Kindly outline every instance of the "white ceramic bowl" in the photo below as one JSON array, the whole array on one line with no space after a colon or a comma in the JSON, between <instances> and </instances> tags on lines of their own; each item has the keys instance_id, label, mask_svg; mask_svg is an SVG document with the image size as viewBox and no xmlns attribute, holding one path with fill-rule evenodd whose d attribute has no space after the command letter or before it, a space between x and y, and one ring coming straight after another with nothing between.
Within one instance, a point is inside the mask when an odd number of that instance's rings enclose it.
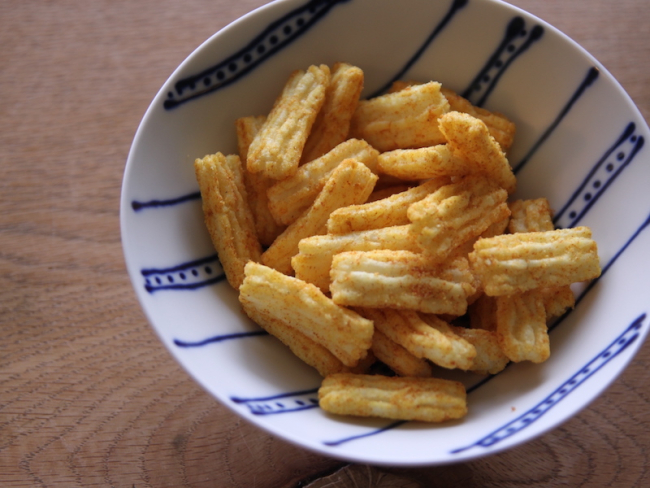
<instances>
[{"instance_id":1,"label":"white ceramic bowl","mask_svg":"<svg viewBox=\"0 0 650 488\"><path fill-rule=\"evenodd\" d=\"M621 87L597 61L562 33L534 16L497 0L330 0L326 1L281 0L262 7L215 34L184 61L154 98L135 137L125 171L121 208L121 226L127 267L136 292L148 318L170 352L199 383L233 411L271 433L322 454L364 463L399 465L439 464L465 460L507 449L550 430L587 405L616 378L640 346L649 329L650 250L650 159L647 124ZM517 124L518 132L509 157L518 177L518 197L547 197L555 210L557 226L589 225L599 246L603 276L587 286L575 287L579 302L574 310L551 327L551 359L540 365L517 363L489 380L467 377L469 414L462 420L439 425L333 417L318 409L316 391L321 381L316 372L292 356L285 347L243 316L235 293L226 283L204 225L192 163L195 158L218 151L236 153L234 121L237 117L267 113L291 70L340 60L360 66L365 72L364 98L379 92L395 79L437 80L486 108L503 112Z\"/></svg>"}]
</instances>

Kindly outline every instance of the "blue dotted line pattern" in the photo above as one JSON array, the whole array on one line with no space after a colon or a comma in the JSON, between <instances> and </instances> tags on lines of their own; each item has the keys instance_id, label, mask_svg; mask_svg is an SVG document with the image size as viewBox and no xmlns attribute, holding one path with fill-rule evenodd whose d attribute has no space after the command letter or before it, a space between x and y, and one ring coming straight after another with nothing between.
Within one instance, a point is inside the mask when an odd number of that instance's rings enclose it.
<instances>
[{"instance_id":1,"label":"blue dotted line pattern","mask_svg":"<svg viewBox=\"0 0 650 488\"><path fill-rule=\"evenodd\" d=\"M176 83L173 91L168 92L167 98L163 104L165 109L170 110L184 103L220 89L236 81L284 47L290 44L326 14L334 5L351 0L312 0L271 24L260 34L241 50L216 65L197 74L181 79Z\"/></svg>"},{"instance_id":2,"label":"blue dotted line pattern","mask_svg":"<svg viewBox=\"0 0 650 488\"><path fill-rule=\"evenodd\" d=\"M243 404L255 415L266 415L286 413L300 411L319 407L318 406L317 388L309 390L289 393L269 397L253 398L249 398L231 397L231 401L237 404Z\"/></svg>"},{"instance_id":3,"label":"blue dotted line pattern","mask_svg":"<svg viewBox=\"0 0 650 488\"><path fill-rule=\"evenodd\" d=\"M195 289L214 284L224 280L226 276L222 271L216 254L209 257L185 263L169 268L160 269L154 268L142 269L141 273L144 279L144 287L150 293L162 290L174 290Z\"/></svg>"},{"instance_id":4,"label":"blue dotted line pattern","mask_svg":"<svg viewBox=\"0 0 650 488\"><path fill-rule=\"evenodd\" d=\"M557 227L567 228L576 226L581 219L612 182L632 160L645 143L644 137L636 133L636 123L630 122L616 142L608 149L604 155L593 167L584 180L568 201L554 217L554 222Z\"/></svg>"},{"instance_id":5,"label":"blue dotted line pattern","mask_svg":"<svg viewBox=\"0 0 650 488\"><path fill-rule=\"evenodd\" d=\"M512 62L535 42L543 36L544 28L538 24L528 31L525 21L522 17L517 16L511 20L506 29L504 38L498 47L488 60L486 64L462 94L463 97L471 101L474 105L483 106L492 91L503 74Z\"/></svg>"}]
</instances>

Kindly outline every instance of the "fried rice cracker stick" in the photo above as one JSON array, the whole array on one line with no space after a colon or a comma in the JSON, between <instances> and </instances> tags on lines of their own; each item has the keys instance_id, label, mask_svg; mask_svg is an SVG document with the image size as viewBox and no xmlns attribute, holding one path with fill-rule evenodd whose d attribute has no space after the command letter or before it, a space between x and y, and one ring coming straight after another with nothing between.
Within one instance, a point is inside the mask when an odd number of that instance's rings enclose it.
<instances>
[{"instance_id":1,"label":"fried rice cracker stick","mask_svg":"<svg viewBox=\"0 0 650 488\"><path fill-rule=\"evenodd\" d=\"M515 124L508 119L502 114L495 112L491 112L483 108L474 106L471 102L460 96L451 90L443 87L441 90L443 94L447 99L450 105L450 111L454 111L468 114L483 121L487 127L491 136L498 142L504 152L507 153L513 143L516 130Z\"/></svg>"},{"instance_id":2,"label":"fried rice cracker stick","mask_svg":"<svg viewBox=\"0 0 650 488\"><path fill-rule=\"evenodd\" d=\"M305 145L301 159L303 163L311 161L325 154L342 142L346 140L349 130L352 117L356 109L364 83L364 75L361 69L346 63L337 63L332 67L330 82L326 90L325 101L315 121Z\"/></svg>"},{"instance_id":3,"label":"fried rice cracker stick","mask_svg":"<svg viewBox=\"0 0 650 488\"><path fill-rule=\"evenodd\" d=\"M410 378L346 374L333 374L325 378L319 390L319 404L322 409L333 414L373 417L431 422L441 422L464 417L467 412L466 392L464 386L458 382L434 378Z\"/></svg>"},{"instance_id":4,"label":"fried rice cracker stick","mask_svg":"<svg viewBox=\"0 0 650 488\"><path fill-rule=\"evenodd\" d=\"M401 182L378 188L381 181L381 174L374 191L368 198L366 203L369 203L383 199L391 196L408 190L413 187L413 185L409 185Z\"/></svg>"},{"instance_id":5,"label":"fried rice cracker stick","mask_svg":"<svg viewBox=\"0 0 650 488\"><path fill-rule=\"evenodd\" d=\"M569 286L560 286L556 287L550 287L538 288L537 292L541 294L543 301L547 321L557 318L564 314L568 310L574 308L575 304L575 295Z\"/></svg>"},{"instance_id":6,"label":"fried rice cracker stick","mask_svg":"<svg viewBox=\"0 0 650 488\"><path fill-rule=\"evenodd\" d=\"M252 213L248 204L246 188L243 179L243 168L239 156L233 155L225 156L221 152L195 160L194 165L196 177L200 189L205 223L228 281L233 288L238 289L244 278L244 266L249 261L260 261L261 247L258 240Z\"/></svg>"},{"instance_id":7,"label":"fried rice cracker stick","mask_svg":"<svg viewBox=\"0 0 650 488\"><path fill-rule=\"evenodd\" d=\"M373 173L377 173L377 162L378 152L366 142L358 139L349 139L335 147L324 155L299 167L294 175L283 180L277 182L268 189L268 204L269 210L276 222L286 225L293 223L314 201L334 169L342 162L347 159L353 159L366 165Z\"/></svg>"},{"instance_id":8,"label":"fried rice cracker stick","mask_svg":"<svg viewBox=\"0 0 650 488\"><path fill-rule=\"evenodd\" d=\"M407 211L411 204L421 200L441 187L449 183L449 179L444 177L429 180L417 186L402 192L394 194L382 199L367 203L343 207L333 212L328 219L327 228L329 234L346 234L352 232L408 224Z\"/></svg>"},{"instance_id":9,"label":"fried rice cracker stick","mask_svg":"<svg viewBox=\"0 0 650 488\"><path fill-rule=\"evenodd\" d=\"M374 329L372 322L352 311L337 305L314 286L292 277L287 276L266 266L257 263L249 262L245 269L246 276L240 289L239 300L247 314L263 322L259 324L263 327L269 317L279 321L303 334L308 338L326 348L347 367L354 367L365 357L371 346Z\"/></svg>"},{"instance_id":10,"label":"fried rice cracker stick","mask_svg":"<svg viewBox=\"0 0 650 488\"><path fill-rule=\"evenodd\" d=\"M268 249L261 255L261 262L286 274L293 274L291 260L299 251L298 245L301 239L315 235L325 234L327 230L327 221L331 213L338 208L365 201L371 193L377 178L366 166L352 159L348 159L342 162L331 174L325 185L312 205L278 237Z\"/></svg>"},{"instance_id":11,"label":"fried rice cracker stick","mask_svg":"<svg viewBox=\"0 0 650 488\"><path fill-rule=\"evenodd\" d=\"M268 203L267 190L277 181L267 177L262 173L251 173L245 169L244 178L249 206L252 212L258 238L262 246L268 246L281 234L285 227L276 223L269 210ZM250 116L237 119L235 123L238 143L238 150L241 161L246 161L249 146L266 119L266 116Z\"/></svg>"},{"instance_id":12,"label":"fried rice cracker stick","mask_svg":"<svg viewBox=\"0 0 650 488\"><path fill-rule=\"evenodd\" d=\"M467 298L475 292L474 278L464 257L443 265L433 264L425 255L408 251L376 250L374 251L347 251L334 255L330 272L331 278L330 290L334 301L340 305L360 307L382 308L387 307L422 311L428 313L462 315L467 311Z\"/></svg>"},{"instance_id":13,"label":"fried rice cracker stick","mask_svg":"<svg viewBox=\"0 0 650 488\"><path fill-rule=\"evenodd\" d=\"M470 371L478 374L489 375L496 374L501 371L506 367L510 360L504 353L499 343L496 332L487 330L459 327L452 327L452 330L460 337L473 345L476 351L476 355L471 366Z\"/></svg>"},{"instance_id":14,"label":"fried rice cracker stick","mask_svg":"<svg viewBox=\"0 0 650 488\"><path fill-rule=\"evenodd\" d=\"M469 161L454 156L449 147L445 143L437 145L414 149L397 149L381 153L378 158L378 168L381 173L390 175L406 181L413 181L446 176L463 176L472 172L473 166Z\"/></svg>"},{"instance_id":15,"label":"fried rice cracker stick","mask_svg":"<svg viewBox=\"0 0 650 488\"><path fill-rule=\"evenodd\" d=\"M434 315L427 315L427 321L423 320L423 316L414 311L387 309L372 309L364 308L359 310L360 314L373 321L375 328L384 334L391 340L400 345L416 357L425 358L443 368L468 370L472 368L473 362L476 355L476 349L470 343L456 334L450 325Z\"/></svg>"},{"instance_id":16,"label":"fried rice cracker stick","mask_svg":"<svg viewBox=\"0 0 650 488\"><path fill-rule=\"evenodd\" d=\"M303 149L313 124L324 102L326 90L330 79L330 69L325 65L311 66L305 71L297 70L291 74L281 94L276 101L264 124L250 145L247 160L247 170L253 173L263 172L269 178L282 179L291 175L297 170Z\"/></svg>"},{"instance_id":17,"label":"fried rice cracker stick","mask_svg":"<svg viewBox=\"0 0 650 488\"><path fill-rule=\"evenodd\" d=\"M491 179L510 194L516 189L516 179L508 161L502 149L490 134L488 129L484 122L470 115L459 112L450 112L440 117L440 131L444 134L448 146L454 156L466 160L475 167L475 171Z\"/></svg>"},{"instance_id":18,"label":"fried rice cracker stick","mask_svg":"<svg viewBox=\"0 0 650 488\"><path fill-rule=\"evenodd\" d=\"M393 371L400 376L409 377L432 377L432 369L429 363L424 359L415 357L404 348L391 340L379 330L375 330L372 343L372 350L376 358L384 363Z\"/></svg>"},{"instance_id":19,"label":"fried rice cracker stick","mask_svg":"<svg viewBox=\"0 0 650 488\"><path fill-rule=\"evenodd\" d=\"M545 197L532 200L517 200L510 203L511 217L508 226L509 233L536 232L555 230L552 220L552 214L548 200Z\"/></svg>"},{"instance_id":20,"label":"fried rice cracker stick","mask_svg":"<svg viewBox=\"0 0 650 488\"><path fill-rule=\"evenodd\" d=\"M491 296L510 295L527 291L535 288L564 286L572 283L590 280L599 276L601 272L596 243L591 237L591 230L585 226L569 229L560 229L551 231L510 234L479 240L475 243L473 252L468 256L473 270L480 280L486 294Z\"/></svg>"},{"instance_id":21,"label":"fried rice cracker stick","mask_svg":"<svg viewBox=\"0 0 650 488\"><path fill-rule=\"evenodd\" d=\"M508 193L489 181L477 175L463 177L459 182L444 186L409 207L407 215L411 223L412 232L418 236L418 240L424 252L437 262L442 262L458 247L466 242L477 238L493 224L501 221L509 216L510 212L506 202Z\"/></svg>"},{"instance_id":22,"label":"fried rice cracker stick","mask_svg":"<svg viewBox=\"0 0 650 488\"><path fill-rule=\"evenodd\" d=\"M530 200L518 200L511 203L510 208L512 213L509 225L509 229L511 233L529 232L537 232L554 230L554 226L552 220L552 212L548 200L544 198ZM575 297L569 285L564 286L548 287L539 288L536 292L542 295L543 299L544 307L546 311L547 320L561 316L567 310L574 307L575 303Z\"/></svg>"},{"instance_id":23,"label":"fried rice cracker stick","mask_svg":"<svg viewBox=\"0 0 650 488\"><path fill-rule=\"evenodd\" d=\"M299 242L299 253L293 257L291 261L296 277L318 286L324 292L329 292L330 280L330 270L334 254L346 251L367 251L380 249L397 250L405 250L415 252L419 251L419 246L409 231L409 226L394 226L375 230L361 231L339 235L330 234L314 236L303 239Z\"/></svg>"},{"instance_id":24,"label":"fried rice cracker stick","mask_svg":"<svg viewBox=\"0 0 650 488\"><path fill-rule=\"evenodd\" d=\"M350 136L366 140L374 147L381 152L402 148L411 148L424 147L444 143L445 139L438 126L438 120L441 116L449 111L449 104L440 91L441 85L435 81L424 84L408 87L398 92L379 96L371 99L360 101L353 117L350 129Z\"/></svg>"},{"instance_id":25,"label":"fried rice cracker stick","mask_svg":"<svg viewBox=\"0 0 650 488\"><path fill-rule=\"evenodd\" d=\"M507 357L514 362L529 361L540 363L546 360L550 355L550 345L543 302L543 298L533 290L532 291L509 296L500 296L496 298L496 305L497 311L496 318L497 322L496 335L502 350Z\"/></svg>"}]
</instances>

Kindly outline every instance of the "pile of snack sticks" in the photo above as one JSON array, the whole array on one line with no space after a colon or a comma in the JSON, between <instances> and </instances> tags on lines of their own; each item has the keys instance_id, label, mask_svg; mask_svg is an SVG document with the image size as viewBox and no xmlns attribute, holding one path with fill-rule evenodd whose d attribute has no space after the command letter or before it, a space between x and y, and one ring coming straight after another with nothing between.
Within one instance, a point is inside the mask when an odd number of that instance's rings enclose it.
<instances>
[{"instance_id":1,"label":"pile of snack sticks","mask_svg":"<svg viewBox=\"0 0 650 488\"><path fill-rule=\"evenodd\" d=\"M330 67L322 65L292 72L269 114L236 119L239 155L212 154L195 161L206 224L230 285L237 290L244 312L324 377L319 393L320 408L332 413L437 422L464 417L467 412L466 390L461 383L433 377L434 366L495 375L511 361L543 362L550 356L547 322L575 304L569 284L592 279L600 275L599 257L589 228L555 229L547 199L508 201L517 184L506 155L514 139L515 125L504 116L475 106L437 82L417 83L396 82L387 94L361 101L364 76L362 69L342 62ZM395 374L371 374L370 369L378 361Z\"/></svg>"}]
</instances>

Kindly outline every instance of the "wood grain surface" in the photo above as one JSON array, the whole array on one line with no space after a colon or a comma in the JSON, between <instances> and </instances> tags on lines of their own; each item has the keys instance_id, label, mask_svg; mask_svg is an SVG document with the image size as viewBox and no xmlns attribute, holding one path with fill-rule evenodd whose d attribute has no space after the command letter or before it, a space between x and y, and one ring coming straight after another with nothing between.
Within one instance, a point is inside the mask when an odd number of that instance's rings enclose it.
<instances>
[{"instance_id":1,"label":"wood grain surface","mask_svg":"<svg viewBox=\"0 0 650 488\"><path fill-rule=\"evenodd\" d=\"M596 402L560 427L519 448L471 462L440 467L397 469L353 465L316 455L272 437L234 415L195 384L159 342L140 309L125 270L120 240L119 203L122 174L133 135L151 99L178 64L210 35L242 15L267 2L260 0L5 0L0 5L0 468L1 487L312 487L350 486L411 487L543 487L650 486L650 344L646 343L625 372ZM584 46L615 75L649 121L650 115L650 11L647 0L515 0L511 2L552 23Z\"/></svg>"}]
</instances>

